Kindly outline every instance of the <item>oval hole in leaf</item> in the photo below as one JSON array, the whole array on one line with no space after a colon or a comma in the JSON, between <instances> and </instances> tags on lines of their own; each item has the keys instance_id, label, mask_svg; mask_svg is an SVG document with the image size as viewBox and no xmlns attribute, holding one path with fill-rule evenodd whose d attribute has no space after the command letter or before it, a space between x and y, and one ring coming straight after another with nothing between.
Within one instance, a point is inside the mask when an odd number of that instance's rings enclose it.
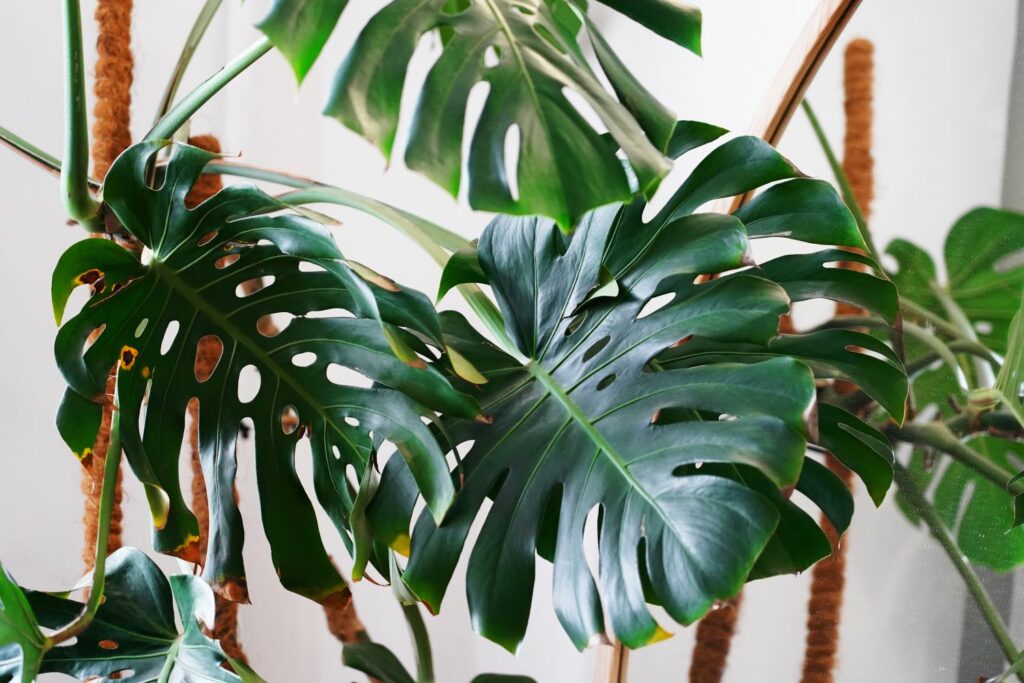
<instances>
[{"instance_id":1,"label":"oval hole in leaf","mask_svg":"<svg viewBox=\"0 0 1024 683\"><path fill-rule=\"evenodd\" d=\"M645 304L637 316L637 320L642 319L667 306L675 297L675 293L668 293L653 297Z\"/></svg>"},{"instance_id":2,"label":"oval hole in leaf","mask_svg":"<svg viewBox=\"0 0 1024 683\"><path fill-rule=\"evenodd\" d=\"M254 365L250 364L243 367L239 373L238 384L238 401L244 404L249 403L256 398L261 387L261 376L259 370Z\"/></svg>"},{"instance_id":3,"label":"oval hole in leaf","mask_svg":"<svg viewBox=\"0 0 1024 683\"><path fill-rule=\"evenodd\" d=\"M297 367L308 367L314 364L317 359L317 355L312 352L303 352L292 356L291 361L292 364Z\"/></svg>"},{"instance_id":4,"label":"oval hole in leaf","mask_svg":"<svg viewBox=\"0 0 1024 683\"><path fill-rule=\"evenodd\" d=\"M149 322L149 318L144 318L135 329L134 336L136 339L140 338L145 331L148 326Z\"/></svg>"},{"instance_id":5,"label":"oval hole in leaf","mask_svg":"<svg viewBox=\"0 0 1024 683\"><path fill-rule=\"evenodd\" d=\"M521 147L521 131L518 124L513 123L506 131L504 142L504 160L505 180L514 202L519 200L519 184L518 179L519 159Z\"/></svg>"},{"instance_id":6,"label":"oval hole in leaf","mask_svg":"<svg viewBox=\"0 0 1024 683\"><path fill-rule=\"evenodd\" d=\"M196 246L200 247L204 246L213 240L217 236L219 231L215 230L205 234L198 241Z\"/></svg>"},{"instance_id":7,"label":"oval hole in leaf","mask_svg":"<svg viewBox=\"0 0 1024 683\"><path fill-rule=\"evenodd\" d=\"M311 273L312 272L326 272L325 268L317 264L307 261L300 261L298 265L298 270L301 272Z\"/></svg>"},{"instance_id":8,"label":"oval hole in leaf","mask_svg":"<svg viewBox=\"0 0 1024 683\"><path fill-rule=\"evenodd\" d=\"M305 314L304 317L309 318L354 318L355 316L351 312L341 308L332 308L315 311L311 311Z\"/></svg>"},{"instance_id":9,"label":"oval hole in leaf","mask_svg":"<svg viewBox=\"0 0 1024 683\"><path fill-rule=\"evenodd\" d=\"M485 50L483 57L483 63L486 68L492 68L496 66L500 63L501 53L500 48L495 45L490 45Z\"/></svg>"},{"instance_id":10,"label":"oval hole in leaf","mask_svg":"<svg viewBox=\"0 0 1024 683\"><path fill-rule=\"evenodd\" d=\"M196 354L194 362L194 374L197 381L201 383L207 381L212 375L216 369L223 354L224 345L217 335L205 335L198 340L196 348Z\"/></svg>"},{"instance_id":11,"label":"oval hole in leaf","mask_svg":"<svg viewBox=\"0 0 1024 683\"><path fill-rule=\"evenodd\" d=\"M238 298L244 298L252 295L274 284L276 278L272 275L268 276L253 278L244 281L235 288L235 293Z\"/></svg>"},{"instance_id":12,"label":"oval hole in leaf","mask_svg":"<svg viewBox=\"0 0 1024 683\"><path fill-rule=\"evenodd\" d=\"M220 269L224 269L236 263L240 258L240 254L236 253L231 253L217 259L215 263L216 268Z\"/></svg>"},{"instance_id":13,"label":"oval hole in leaf","mask_svg":"<svg viewBox=\"0 0 1024 683\"><path fill-rule=\"evenodd\" d=\"M258 332L263 336L270 338L275 337L286 329L296 317L293 313L281 312L280 313L266 314L259 317L256 324Z\"/></svg>"},{"instance_id":14,"label":"oval hole in leaf","mask_svg":"<svg viewBox=\"0 0 1024 683\"><path fill-rule=\"evenodd\" d=\"M613 373L606 376L599 381L596 387L597 391L601 391L609 386L614 382L616 378L616 374Z\"/></svg>"},{"instance_id":15,"label":"oval hole in leaf","mask_svg":"<svg viewBox=\"0 0 1024 683\"><path fill-rule=\"evenodd\" d=\"M108 650L116 650L119 646L119 642L109 639L99 640L98 645L101 649Z\"/></svg>"},{"instance_id":16,"label":"oval hole in leaf","mask_svg":"<svg viewBox=\"0 0 1024 683\"><path fill-rule=\"evenodd\" d=\"M341 454L340 450L337 445L332 445L332 451L335 459L337 460L341 460Z\"/></svg>"},{"instance_id":17,"label":"oval hole in leaf","mask_svg":"<svg viewBox=\"0 0 1024 683\"><path fill-rule=\"evenodd\" d=\"M339 364L334 363L330 363L326 369L326 378L332 383L341 386L354 386L368 388L373 384L372 380L358 372L357 369L348 368Z\"/></svg>"},{"instance_id":18,"label":"oval hole in leaf","mask_svg":"<svg viewBox=\"0 0 1024 683\"><path fill-rule=\"evenodd\" d=\"M610 336L605 336L597 341L587 349L583 355L582 359L585 363L590 360L606 347L610 341Z\"/></svg>"},{"instance_id":19,"label":"oval hole in leaf","mask_svg":"<svg viewBox=\"0 0 1024 683\"><path fill-rule=\"evenodd\" d=\"M986 335L991 334L993 330L993 324L989 321L976 321L974 325L976 331L980 334Z\"/></svg>"},{"instance_id":20,"label":"oval hole in leaf","mask_svg":"<svg viewBox=\"0 0 1024 683\"><path fill-rule=\"evenodd\" d=\"M295 407L291 405L287 405L282 411L281 416L281 423L282 431L286 434L292 434L299 428L299 415Z\"/></svg>"},{"instance_id":21,"label":"oval hole in leaf","mask_svg":"<svg viewBox=\"0 0 1024 683\"><path fill-rule=\"evenodd\" d=\"M588 314L587 310L573 318L567 327L564 334L567 337L571 335L582 326L586 319Z\"/></svg>"},{"instance_id":22,"label":"oval hole in leaf","mask_svg":"<svg viewBox=\"0 0 1024 683\"><path fill-rule=\"evenodd\" d=\"M160 355L166 355L172 346L178 334L180 326L179 322L175 320L170 322L165 329L164 335L161 343L160 350Z\"/></svg>"},{"instance_id":23,"label":"oval hole in leaf","mask_svg":"<svg viewBox=\"0 0 1024 683\"><path fill-rule=\"evenodd\" d=\"M347 424L353 427L359 427L360 423L358 419L354 417L350 416L345 416L344 420Z\"/></svg>"},{"instance_id":24,"label":"oval hole in leaf","mask_svg":"<svg viewBox=\"0 0 1024 683\"><path fill-rule=\"evenodd\" d=\"M136 673L134 669L121 669L110 674L109 677L110 680L128 680L134 677Z\"/></svg>"}]
</instances>

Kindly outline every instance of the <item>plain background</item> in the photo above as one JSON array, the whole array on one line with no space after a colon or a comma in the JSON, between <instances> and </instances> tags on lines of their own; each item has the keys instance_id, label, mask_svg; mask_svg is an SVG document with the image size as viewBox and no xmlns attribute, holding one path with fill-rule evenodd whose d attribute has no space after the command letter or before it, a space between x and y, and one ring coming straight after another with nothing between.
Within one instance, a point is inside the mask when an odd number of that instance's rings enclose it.
<instances>
[{"instance_id":1,"label":"plain background","mask_svg":"<svg viewBox=\"0 0 1024 683\"><path fill-rule=\"evenodd\" d=\"M873 227L879 245L900 234L939 252L942 237L957 216L975 205L996 205L1000 195L1017 7L1011 0L964 3L951 0L866 0L809 94L836 145L842 136L841 48L853 36L871 37L877 48L875 151L877 187ZM68 587L81 573L79 469L52 427L52 415L63 386L52 360L53 322L48 300L49 270L64 247L82 236L63 221L56 180L0 149L4 241L0 262L7 311L0 340L0 420L4 430L0 487L0 557L15 577L42 589ZM398 156L389 170L377 150L320 113L335 67L361 24L383 1L352 0L324 55L300 90L281 56L271 53L214 100L194 121L193 132L213 132L246 162L294 171L386 200L472 237L488 220L403 167ZM861 490L852 531L838 681L956 681L963 589L939 548L903 520L890 499L877 511ZM812 0L709 0L705 2L704 59L699 59L609 13L600 13L609 38L645 83L683 118L706 120L742 133L813 6ZM271 682L363 680L358 674L340 670L340 648L326 632L319 607L278 587L259 525L252 466L242 453L239 473L242 507L248 527L246 555L253 606L242 609L242 638L255 668ZM531 629L517 658L472 634L460 578L454 580L440 617L429 620L440 682L462 683L481 671L529 674L543 682L592 680L595 653L576 654L550 610L550 570L539 560ZM0 124L57 154L62 139L60 11L57 1L7 3L11 4L0 33ZM797 575L750 585L726 680L795 681L801 664L808 578ZM143 135L200 0L142 0L136 3L133 128ZM431 261L388 227L357 214L329 209L344 221L336 235L346 254L427 292L436 291L438 271ZM267 3L227 1L189 72L189 88L257 37L251 26ZM632 655L631 681L684 680L694 630L675 627L676 637ZM408 661L411 654L400 613L386 590L359 583L354 589L359 610L371 633ZM808 175L829 177L827 166L800 113L780 147ZM149 549L148 516L139 484L126 478L127 543ZM331 552L344 561L344 549L326 524L323 532ZM435 47L427 46L408 81L416 84ZM93 43L92 1L84 2L86 45ZM681 180L692 161L676 170L667 187ZM1014 620L1014 634L1020 641L1021 622Z\"/></svg>"}]
</instances>

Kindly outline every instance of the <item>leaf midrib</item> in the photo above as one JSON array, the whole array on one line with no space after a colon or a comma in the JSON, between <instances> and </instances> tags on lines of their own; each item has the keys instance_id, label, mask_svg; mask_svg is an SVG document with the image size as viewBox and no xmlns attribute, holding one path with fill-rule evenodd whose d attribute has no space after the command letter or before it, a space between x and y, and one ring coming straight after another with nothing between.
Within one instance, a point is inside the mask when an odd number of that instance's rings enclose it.
<instances>
[{"instance_id":1,"label":"leaf midrib","mask_svg":"<svg viewBox=\"0 0 1024 683\"><path fill-rule=\"evenodd\" d=\"M274 375L282 380L328 424L341 433L319 402L298 382L265 350L257 344L224 314L210 304L179 277L175 271L155 258L150 265L154 273L165 281L175 291L232 337L234 341L242 346L272 371Z\"/></svg>"}]
</instances>

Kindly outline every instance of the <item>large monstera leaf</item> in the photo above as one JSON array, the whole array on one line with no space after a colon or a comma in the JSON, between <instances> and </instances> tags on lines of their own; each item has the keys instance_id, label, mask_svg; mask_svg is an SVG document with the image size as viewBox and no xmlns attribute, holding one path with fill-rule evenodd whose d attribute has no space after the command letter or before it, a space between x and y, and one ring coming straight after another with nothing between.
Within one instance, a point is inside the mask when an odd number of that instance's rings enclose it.
<instances>
[{"instance_id":1,"label":"large monstera leaf","mask_svg":"<svg viewBox=\"0 0 1024 683\"><path fill-rule=\"evenodd\" d=\"M632 75L586 16L586 3L575 0L392 0L368 22L339 70L326 112L377 145L390 158L397 133L403 92L410 61L425 34L439 34L444 47L426 77L415 111L405 155L406 163L457 196L461 183L463 136L470 93L480 83L490 88L468 147L469 201L475 208L511 214L543 214L569 229L585 211L615 201L628 200L636 189L649 196L670 167L665 155L675 118ZM300 78L312 64L345 6L344 0L278 0L259 26L290 59ZM699 52L700 12L676 0L602 0L605 4L693 52ZM601 68L614 92L606 90L583 54L577 34L585 27ZM566 95L567 90L584 100L610 134L603 137ZM633 188L616 152L621 147L639 185Z\"/></svg>"},{"instance_id":2,"label":"large monstera leaf","mask_svg":"<svg viewBox=\"0 0 1024 683\"><path fill-rule=\"evenodd\" d=\"M178 473L187 404L198 399L199 444L211 519L204 577L219 591L236 600L246 598L242 522L233 496L237 443L244 419L254 427L256 469L263 525L281 581L287 588L316 600L331 601L345 586L324 550L314 512L295 470L295 448L302 437L311 441L316 496L346 538L354 496L345 471L352 467L360 481L379 439L391 441L407 461L435 519L440 520L454 495L443 454L420 418L435 409L471 418L476 406L402 341L413 333L441 348L439 323L426 297L364 270L371 283L354 273L327 232L313 222L286 212L280 204L251 185L232 185L192 210L184 198L212 155L194 147L176 146L157 190L145 184L147 164L165 143L152 141L130 148L114 163L104 185L104 199L129 233L148 248L142 263L114 242L92 239L73 245L61 259L53 277L54 304L59 318L73 288L90 282L95 294L60 330L56 342L57 361L69 387L59 418L62 433L78 454L93 442L108 370L117 363L117 401L125 456L146 488L154 516L156 549L198 562L198 525L183 500ZM352 369L376 383L370 388L348 385L334 374L340 368ZM277 313L294 316L283 330L271 336L263 324ZM202 370L198 359L211 344L220 352L215 368ZM257 389L240 380L246 371L258 375Z\"/></svg>"},{"instance_id":3,"label":"large monstera leaf","mask_svg":"<svg viewBox=\"0 0 1024 683\"><path fill-rule=\"evenodd\" d=\"M214 614L214 597L209 587L198 577L187 575L165 577L153 561L136 549L123 548L111 555L108 561L103 602L91 624L69 644L50 648L42 658L41 673L62 673L79 680L113 680L141 683L155 681L187 681L191 683L261 683L262 679L242 663L229 659L218 643L204 634L203 625L212 626ZM56 630L71 622L82 612L84 605L61 594L27 591L27 601L41 625ZM175 620L175 606L182 626L180 632ZM5 680L1 667L0 680Z\"/></svg>"},{"instance_id":4,"label":"large monstera leaf","mask_svg":"<svg viewBox=\"0 0 1024 683\"><path fill-rule=\"evenodd\" d=\"M642 203L590 213L569 239L549 221L498 218L483 233L478 248L479 270L460 264L461 273L479 272L494 291L516 349L507 353L489 345L457 314L442 314L447 343L466 355L489 381L474 390L490 425L454 418L445 422L461 464L452 475L464 483L443 526L422 514L415 525L404 582L433 609L438 609L473 522L486 500L493 500L468 561L467 592L475 628L512 651L520 644L529 617L536 553L554 562L554 604L562 625L580 649L606 631L633 648L664 636L646 603L660 604L679 623L700 618L714 601L734 595L746 579L802 570L831 551L822 530L783 493L794 487L821 508L840 531L847 528L853 503L843 483L805 452L822 424L832 429L828 448L883 490L889 450L883 437L852 415L830 406L826 420L817 420L815 374L864 381L866 390L888 400L896 417L901 418L906 380L894 358L856 351L876 348L869 336L818 337L802 346L776 334L792 299L840 298L883 281L864 272L838 278L827 265L848 252L807 255L770 279L774 268L752 269L747 229L740 217L692 212L706 201L783 179L743 212L753 234L786 236L818 243L858 246L860 241L849 213L829 185L806 179L764 142L740 137L713 151L697 168L659 217L644 223ZM380 537L397 546L403 543L409 519L395 513L410 508L403 463L388 464L371 518ZM598 579L591 575L583 549L588 516L597 511ZM895 290L888 284L879 308L895 310ZM738 270L706 282L698 276ZM672 299L658 308L652 301L664 294Z\"/></svg>"}]
</instances>

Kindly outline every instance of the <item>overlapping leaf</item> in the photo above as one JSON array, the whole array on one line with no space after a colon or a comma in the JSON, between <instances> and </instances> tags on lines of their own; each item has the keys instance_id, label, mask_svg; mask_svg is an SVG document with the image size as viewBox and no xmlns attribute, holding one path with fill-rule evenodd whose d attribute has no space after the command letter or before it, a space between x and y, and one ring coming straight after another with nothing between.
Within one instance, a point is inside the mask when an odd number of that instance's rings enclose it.
<instances>
[{"instance_id":1,"label":"overlapping leaf","mask_svg":"<svg viewBox=\"0 0 1024 683\"><path fill-rule=\"evenodd\" d=\"M134 683L157 681L186 681L190 683L262 683L262 679L242 663L229 659L217 642L204 635L202 626L213 624L214 595L200 578L189 575L177 575L166 578L153 561L136 549L122 548L108 558L103 602L90 626L72 642L49 650L42 661L42 673L59 672L80 680L113 679ZM59 594L28 591L28 600L41 625L55 629L68 624L82 612L83 604ZM183 628L180 632L175 621L175 606Z\"/></svg>"},{"instance_id":2,"label":"overlapping leaf","mask_svg":"<svg viewBox=\"0 0 1024 683\"><path fill-rule=\"evenodd\" d=\"M39 625L24 593L1 565L0 567L0 683L15 681L19 683L30 683L35 680L40 668L43 656L48 646L47 639L40 630Z\"/></svg>"},{"instance_id":3,"label":"overlapping leaf","mask_svg":"<svg viewBox=\"0 0 1024 683\"><path fill-rule=\"evenodd\" d=\"M812 274L839 256L807 256L798 283L770 281L771 269L750 269L748 235L739 217L692 213L707 201L789 179L765 192L746 214L766 234L783 234L812 242L857 246L856 226L832 189L802 177L769 146L750 137L723 144L703 161L656 219L642 221L643 203L590 213L569 241L550 222L496 218L479 241L478 262L498 301L516 350L513 357L487 344L457 314L442 315L447 343L467 357L489 380L478 389L481 407L494 421L486 425L455 419L445 421L454 444L471 443L456 474L464 483L446 522L439 527L422 515L414 527L405 583L432 608L438 608L475 517L488 497L493 501L468 562L467 591L474 624L479 632L513 650L520 644L528 619L536 552L554 561L554 603L561 623L579 648L606 631L633 648L663 635L645 603L660 603L674 620L687 624L700 617L714 600L733 595L747 578L801 570L829 552L829 543L814 521L780 492L793 486L821 507L840 530L845 529L853 506L847 489L827 469L804 455L816 431L814 373L868 381L887 371L896 384L869 386L901 417L905 382L897 361L853 350L874 347L867 335L776 339L779 319L794 298L841 296L848 286L823 273L814 287ZM830 449L873 481L872 492L878 498L888 485L880 471L891 454L882 438L852 415L829 409ZM386 468L372 521L383 539L403 543L410 501L393 492L409 490L400 460ZM591 576L582 547L589 514L598 510L599 577ZM699 274L742 271L698 284ZM669 293L672 301L650 312L651 300ZM880 308L896 306L891 285Z\"/></svg>"},{"instance_id":4,"label":"overlapping leaf","mask_svg":"<svg viewBox=\"0 0 1024 683\"><path fill-rule=\"evenodd\" d=\"M512 214L543 214L569 229L585 211L615 201L627 200L636 189L649 196L670 167L665 155L676 119L634 77L586 16L586 3L575 0L391 0L366 24L340 69L326 111L391 155L398 129L401 101L410 61L425 34L439 33L444 47L427 75L417 104L405 156L406 163L456 195L462 183L463 138L470 92L480 83L490 88L468 147L469 201L476 208ZM269 15L258 25L291 61L300 79L311 66L347 3L343 0L276 0ZM695 53L700 49L700 12L678 0L601 0L604 4ZM578 34L585 27L599 64L615 92L605 90L581 49ZM582 99L612 135L604 137L566 94L569 90ZM622 149L640 186L632 188L616 150ZM517 147L508 141L518 135Z\"/></svg>"},{"instance_id":5,"label":"overlapping leaf","mask_svg":"<svg viewBox=\"0 0 1024 683\"><path fill-rule=\"evenodd\" d=\"M107 174L103 197L129 233L149 249L143 264L113 242L91 239L70 247L54 273L54 305L59 317L73 288L89 282L95 294L59 331L55 354L69 387L59 418L62 433L79 455L92 443L109 368L118 362L117 396L125 455L146 487L154 516L156 549L197 561L197 522L183 500L178 474L186 407L192 398L198 399L200 453L208 492L211 523L204 578L233 600L246 598L242 551L243 529L233 493L237 442L243 420L252 420L263 525L281 581L287 588L317 600L331 601L345 586L324 550L312 506L295 471L295 447L306 436L312 444L314 485L320 503L346 538L353 493L345 470L355 468L357 482L368 465L374 438L390 440L409 463L432 514L440 521L454 493L443 454L420 418L429 407L471 418L477 412L473 401L458 392L404 342L409 330L442 349L439 324L427 298L353 264L368 280L355 274L323 228L298 216L279 212L283 206L250 185L232 185L192 210L185 207L185 196L212 155L196 148L178 145L157 190L144 184L147 163L165 143L151 141L128 149ZM371 388L350 385L332 373L346 367L376 382ZM289 325L272 337L262 325L275 314L292 315ZM203 371L199 358L203 344L220 354L213 371ZM248 397L242 371L259 375Z\"/></svg>"}]
</instances>

